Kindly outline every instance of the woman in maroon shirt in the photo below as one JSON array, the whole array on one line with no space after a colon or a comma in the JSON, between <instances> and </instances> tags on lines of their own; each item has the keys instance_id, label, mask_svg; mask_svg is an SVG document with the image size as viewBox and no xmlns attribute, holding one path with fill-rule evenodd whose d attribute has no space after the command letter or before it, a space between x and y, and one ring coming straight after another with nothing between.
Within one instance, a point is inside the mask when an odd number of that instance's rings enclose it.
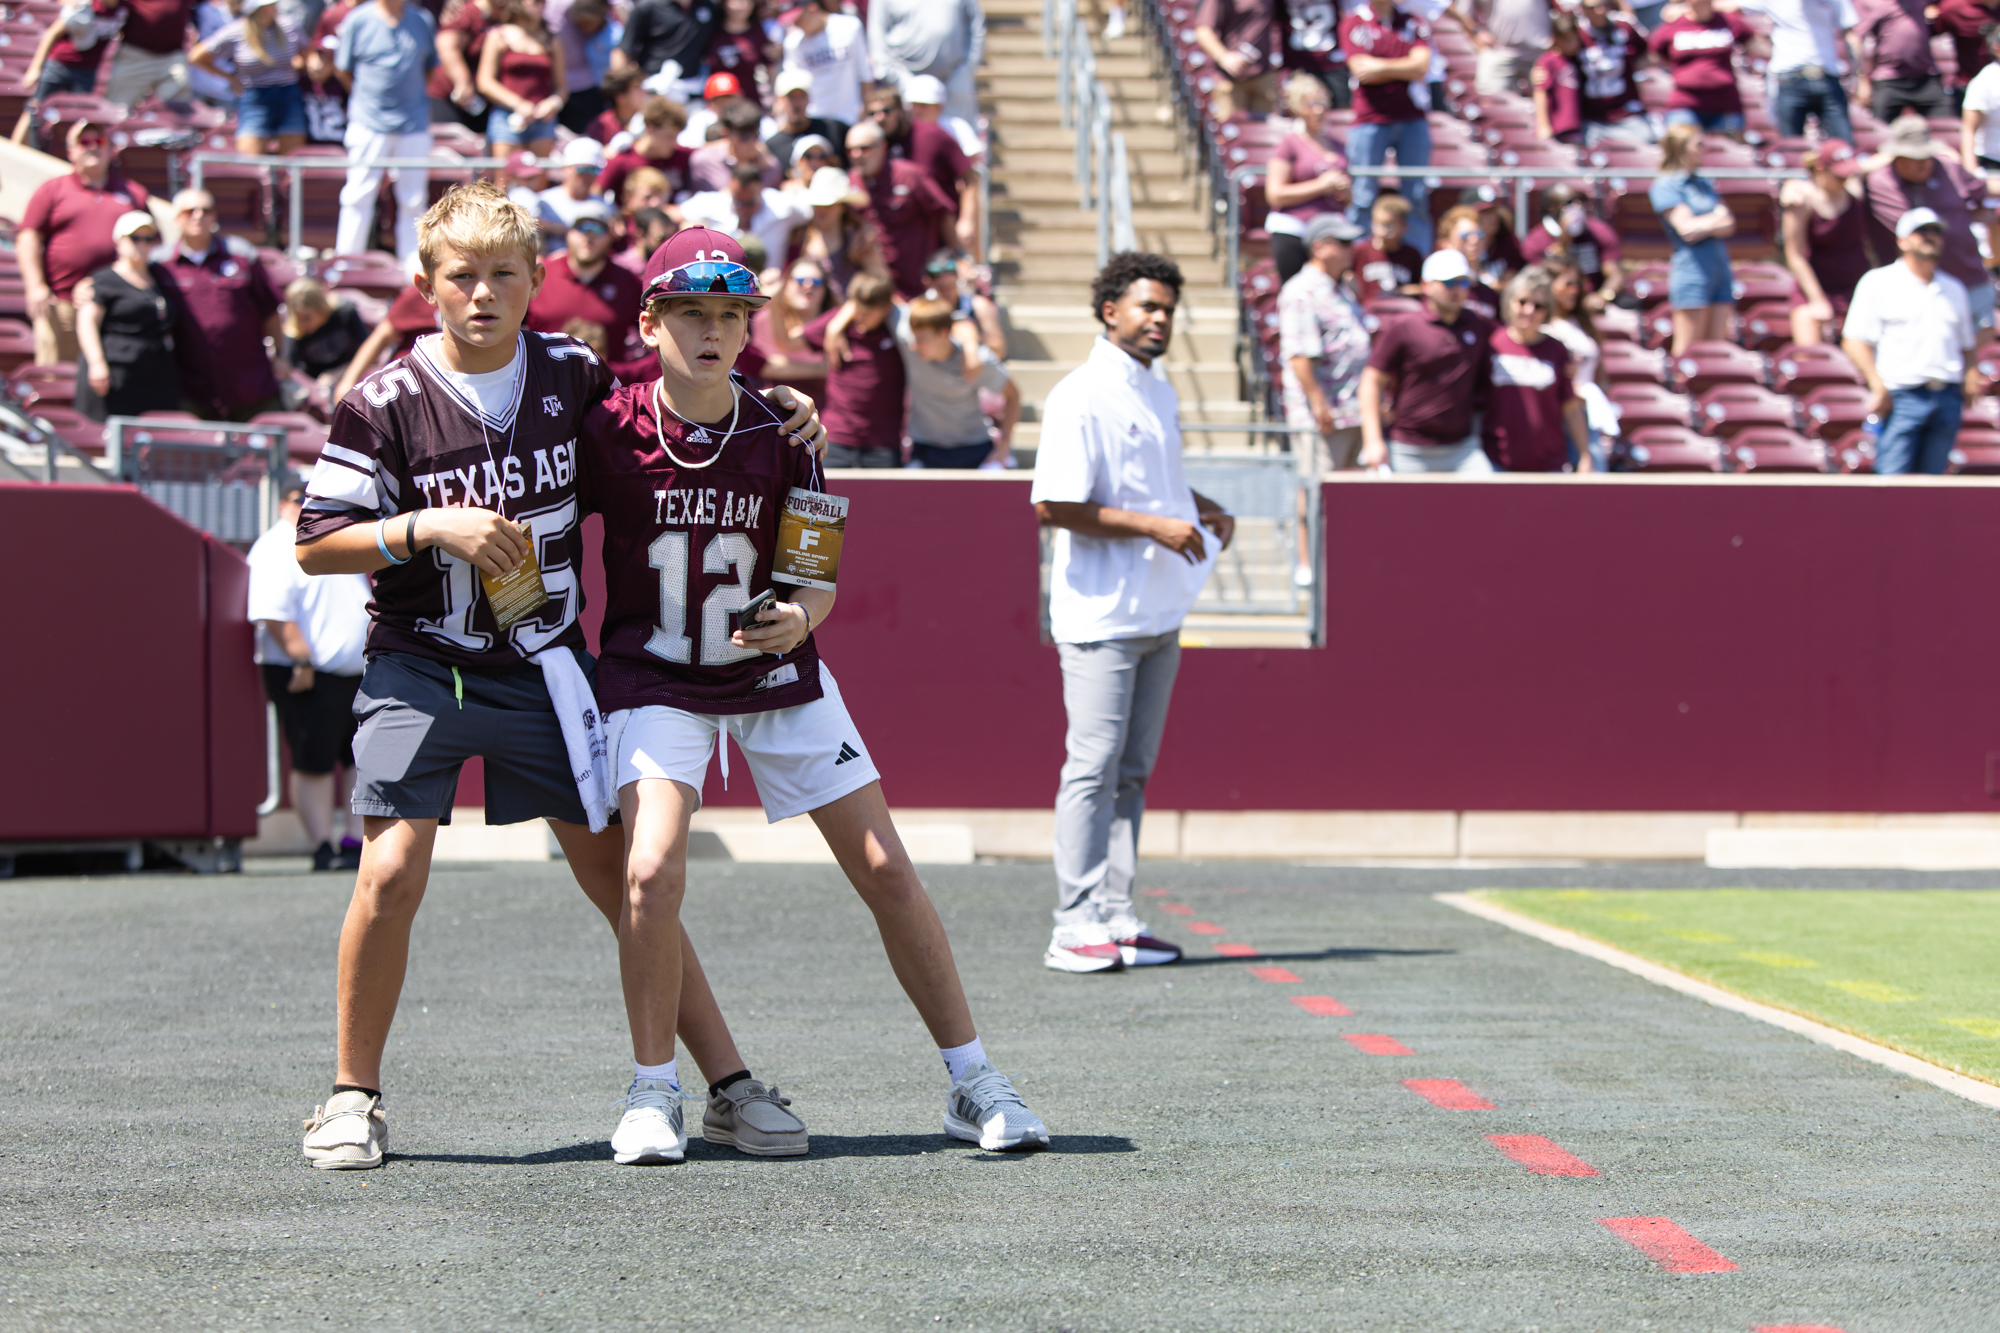
<instances>
[{"instance_id":1,"label":"woman in maroon shirt","mask_svg":"<svg viewBox=\"0 0 2000 1333\"><path fill-rule=\"evenodd\" d=\"M1825 140L1803 158L1810 179L1785 181L1779 195L1785 262L1798 283L1799 293L1790 314L1793 342L1804 346L1826 342L1822 332L1828 323L1843 320L1858 280L1870 268L1864 243L1867 211L1849 191L1848 182L1864 164L1852 146L1838 140Z\"/></svg>"},{"instance_id":2,"label":"woman in maroon shirt","mask_svg":"<svg viewBox=\"0 0 2000 1333\"><path fill-rule=\"evenodd\" d=\"M1572 144L1583 140L1582 92L1583 78L1577 61L1582 45L1575 20L1570 14L1558 13L1550 19L1550 48L1537 59L1529 74L1538 135L1544 140Z\"/></svg>"},{"instance_id":3,"label":"woman in maroon shirt","mask_svg":"<svg viewBox=\"0 0 2000 1333\"><path fill-rule=\"evenodd\" d=\"M479 91L492 104L486 128L491 156L506 156L520 146L542 158L553 152L556 117L568 95L563 51L544 21L544 0L504 0L496 13L500 21L487 34L481 48L477 81Z\"/></svg>"},{"instance_id":4,"label":"woman in maroon shirt","mask_svg":"<svg viewBox=\"0 0 2000 1333\"><path fill-rule=\"evenodd\" d=\"M1332 100L1323 82L1309 74L1294 73L1286 84L1286 103L1299 127L1280 141L1267 163L1264 192L1271 210L1265 222L1280 281L1287 281L1304 267L1307 257L1304 236L1306 226L1316 217L1329 212L1346 210L1352 183L1346 172L1347 158L1341 146L1326 134L1325 119Z\"/></svg>"},{"instance_id":5,"label":"woman in maroon shirt","mask_svg":"<svg viewBox=\"0 0 2000 1333\"><path fill-rule=\"evenodd\" d=\"M1745 127L1743 106L1737 86L1734 59L1738 47L1748 43L1754 32L1737 12L1717 12L1713 0L1687 0L1685 12L1655 29L1648 40L1649 51L1671 70L1674 85L1665 118L1667 125L1692 124L1706 131L1741 138Z\"/></svg>"},{"instance_id":6,"label":"woman in maroon shirt","mask_svg":"<svg viewBox=\"0 0 2000 1333\"><path fill-rule=\"evenodd\" d=\"M1483 449L1497 470L1521 472L1589 471L1588 433L1583 401L1575 395L1569 353L1562 343L1543 329L1554 307L1548 273L1530 266L1509 282L1501 300L1506 323L1490 334L1491 378L1483 432Z\"/></svg>"}]
</instances>

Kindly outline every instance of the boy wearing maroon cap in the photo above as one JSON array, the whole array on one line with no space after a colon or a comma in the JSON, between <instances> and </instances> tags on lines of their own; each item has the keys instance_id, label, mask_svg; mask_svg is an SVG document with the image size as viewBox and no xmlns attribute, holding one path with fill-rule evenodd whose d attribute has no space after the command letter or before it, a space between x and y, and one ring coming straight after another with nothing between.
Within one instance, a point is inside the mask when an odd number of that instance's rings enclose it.
<instances>
[{"instance_id":1,"label":"boy wearing maroon cap","mask_svg":"<svg viewBox=\"0 0 2000 1333\"><path fill-rule=\"evenodd\" d=\"M672 1064L680 998L680 926L690 823L718 740L735 739L771 822L809 812L876 922L892 967L939 1047L952 1083L943 1120L947 1134L995 1150L1045 1147L1048 1131L983 1053L939 918L897 836L877 773L811 635L833 609L834 591L787 573L778 549L780 520L790 504L824 509L815 458L784 446L780 422L731 377L736 357L748 340L751 313L767 301L735 240L718 231L692 227L670 238L649 261L639 332L660 358L659 380L613 390L586 420L580 480L587 507L604 515L607 608L596 690L627 839L626 901L620 921L620 953L638 1071L612 1146L619 1161L679 1161L685 1149L679 1100L646 1072ZM786 597L739 621L743 609L781 584ZM796 530L801 551L825 534L809 525Z\"/></svg>"},{"instance_id":2,"label":"boy wearing maroon cap","mask_svg":"<svg viewBox=\"0 0 2000 1333\"><path fill-rule=\"evenodd\" d=\"M456 187L419 220L417 292L439 309L443 331L419 338L411 355L365 377L338 406L298 524L297 560L308 574L367 572L375 577L366 665L356 701L354 812L364 816L364 849L339 952L338 1070L333 1095L308 1119L304 1155L319 1169L366 1169L382 1165L387 1135L380 1074L439 823L449 823L463 761L485 757L488 824L547 819L583 891L616 928L622 905L622 836L606 828L608 795L581 623L581 526L575 444L586 413L617 381L592 351L571 337L521 332L528 305L543 277L535 221L490 183ZM686 990L681 1033L711 1076L710 1138L760 1156L805 1152L805 1130L745 1068L684 937L671 974Z\"/></svg>"}]
</instances>

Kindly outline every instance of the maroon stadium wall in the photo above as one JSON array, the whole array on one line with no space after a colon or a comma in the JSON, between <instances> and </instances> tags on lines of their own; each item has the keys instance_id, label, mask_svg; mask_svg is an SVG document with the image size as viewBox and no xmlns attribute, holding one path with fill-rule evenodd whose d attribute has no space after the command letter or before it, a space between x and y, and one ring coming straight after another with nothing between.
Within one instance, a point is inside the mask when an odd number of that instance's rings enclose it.
<instances>
[{"instance_id":1,"label":"maroon stadium wall","mask_svg":"<svg viewBox=\"0 0 2000 1333\"><path fill-rule=\"evenodd\" d=\"M1993 810L2000 773L2000 484L1969 479L1876 481L1858 478L1353 479L1326 484L1327 649L1186 651L1150 803L1180 810L1705 810L1915 812ZM1037 543L1025 479L835 478L852 505L840 607L820 642L898 807L1045 808L1053 801L1063 730L1056 650L1038 642ZM753 800L743 767L733 763L730 793L711 770L707 800L734 806Z\"/></svg>"},{"instance_id":2,"label":"maroon stadium wall","mask_svg":"<svg viewBox=\"0 0 2000 1333\"><path fill-rule=\"evenodd\" d=\"M127 487L0 484L0 566L8 570L11 632L0 658L0 697L6 700L4 776L0 779L0 842L255 836L265 786L263 700L246 613L247 567L241 557Z\"/></svg>"}]
</instances>

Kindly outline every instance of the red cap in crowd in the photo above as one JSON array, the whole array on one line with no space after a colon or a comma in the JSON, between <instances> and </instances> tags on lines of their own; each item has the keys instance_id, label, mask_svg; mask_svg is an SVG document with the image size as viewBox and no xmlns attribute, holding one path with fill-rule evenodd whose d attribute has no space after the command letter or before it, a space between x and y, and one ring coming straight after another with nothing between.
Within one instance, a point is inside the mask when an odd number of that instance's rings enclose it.
<instances>
[{"instance_id":1,"label":"red cap in crowd","mask_svg":"<svg viewBox=\"0 0 2000 1333\"><path fill-rule=\"evenodd\" d=\"M703 87L703 99L708 100L726 96L739 96L742 92L741 86L735 75L725 71L719 71L709 77Z\"/></svg>"}]
</instances>

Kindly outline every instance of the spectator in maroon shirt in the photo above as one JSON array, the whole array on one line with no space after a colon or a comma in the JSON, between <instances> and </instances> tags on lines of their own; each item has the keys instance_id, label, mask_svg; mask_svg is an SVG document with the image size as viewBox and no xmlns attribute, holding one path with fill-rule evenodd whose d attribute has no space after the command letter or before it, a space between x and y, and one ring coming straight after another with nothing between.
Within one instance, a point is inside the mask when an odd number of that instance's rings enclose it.
<instances>
[{"instance_id":1,"label":"spectator in maroon shirt","mask_svg":"<svg viewBox=\"0 0 2000 1333\"><path fill-rule=\"evenodd\" d=\"M1986 34L1988 29L2000 21L2000 0L1943 0L1936 5L1932 26L1937 33L1950 36L1954 49L1954 67L1949 87L1955 115L1962 114L1965 90L1971 81L1992 59Z\"/></svg>"},{"instance_id":2,"label":"spectator in maroon shirt","mask_svg":"<svg viewBox=\"0 0 2000 1333\"><path fill-rule=\"evenodd\" d=\"M894 280L896 293L905 299L916 299L927 287L924 269L927 259L936 249L952 245L952 202L929 175L911 161L890 159L882 129L866 120L849 131L846 147L855 165L850 180L869 196L864 214L874 225L884 260Z\"/></svg>"},{"instance_id":3,"label":"spectator in maroon shirt","mask_svg":"<svg viewBox=\"0 0 2000 1333\"><path fill-rule=\"evenodd\" d=\"M1864 61L1856 77L1856 99L1870 104L1876 118L1888 124L1909 110L1927 118L1946 118L1954 114L1931 48L1931 33L1924 0L1854 0L1859 21L1850 32L1863 49Z\"/></svg>"},{"instance_id":4,"label":"spectator in maroon shirt","mask_svg":"<svg viewBox=\"0 0 2000 1333\"><path fill-rule=\"evenodd\" d=\"M627 149L609 158L599 179L599 190L613 199L621 199L623 182L630 172L650 166L666 175L675 194L687 187L688 151L677 144L677 137L688 121L683 105L662 96L655 96L646 102L641 112L643 129Z\"/></svg>"},{"instance_id":5,"label":"spectator in maroon shirt","mask_svg":"<svg viewBox=\"0 0 2000 1333\"><path fill-rule=\"evenodd\" d=\"M218 236L214 201L205 191L189 189L174 196L173 207L181 239L163 265L167 278L179 295L180 312L174 339L184 407L205 419L243 422L262 412L284 410L278 382L290 374L289 368L266 352L264 339L282 340L281 301L253 247L237 238Z\"/></svg>"},{"instance_id":6,"label":"spectator in maroon shirt","mask_svg":"<svg viewBox=\"0 0 2000 1333\"><path fill-rule=\"evenodd\" d=\"M598 88L607 107L590 121L584 134L607 146L618 134L625 132L633 117L639 115L649 96L641 85L642 73L628 68L615 70L603 75Z\"/></svg>"},{"instance_id":7,"label":"spectator in maroon shirt","mask_svg":"<svg viewBox=\"0 0 2000 1333\"><path fill-rule=\"evenodd\" d=\"M693 151L688 158L687 189L696 193L726 190L738 163L754 165L760 170L763 186L776 189L784 179L786 164L780 164L759 138L764 117L756 104L746 98L733 99L718 116L725 135Z\"/></svg>"},{"instance_id":8,"label":"spectator in maroon shirt","mask_svg":"<svg viewBox=\"0 0 2000 1333\"><path fill-rule=\"evenodd\" d=\"M1687 0L1685 12L1655 28L1648 40L1649 50L1671 69L1674 87L1668 102L1666 124L1692 124L1706 131L1741 138L1745 127L1742 101L1737 86L1734 59L1737 48L1750 40L1753 34L1747 22L1734 12L1717 12L1713 0Z\"/></svg>"},{"instance_id":9,"label":"spectator in maroon shirt","mask_svg":"<svg viewBox=\"0 0 2000 1333\"><path fill-rule=\"evenodd\" d=\"M1543 140L1573 144L1581 143L1584 136L1583 101L1583 81L1578 61L1582 46L1574 16L1556 13L1550 20L1550 47L1536 59L1529 76L1538 136Z\"/></svg>"},{"instance_id":10,"label":"spectator in maroon shirt","mask_svg":"<svg viewBox=\"0 0 2000 1333\"><path fill-rule=\"evenodd\" d=\"M602 207L581 213L572 221L565 238L565 251L546 260L544 282L530 303L525 324L530 331L559 332L572 320L582 319L602 325L606 331L612 369L623 378L634 378L624 362L649 360L652 355L638 339L638 318L641 305L641 280L635 272L610 260L613 243L611 211Z\"/></svg>"},{"instance_id":11,"label":"spectator in maroon shirt","mask_svg":"<svg viewBox=\"0 0 2000 1333\"><path fill-rule=\"evenodd\" d=\"M1867 206L1875 254L1897 253L1895 227L1905 212L1918 207L1930 208L1939 216L1944 231L1940 269L1964 284L1975 325L1983 330L1993 323L1995 288L1982 260L1973 224L1989 222L1983 178L1968 170L1933 139L1925 119L1908 112L1891 125L1891 132L1873 161L1882 162L1864 175L1861 198Z\"/></svg>"},{"instance_id":12,"label":"spectator in maroon shirt","mask_svg":"<svg viewBox=\"0 0 2000 1333\"><path fill-rule=\"evenodd\" d=\"M1463 253L1443 248L1425 259L1422 271L1424 310L1390 320L1377 334L1357 392L1363 430L1362 467L1375 468L1388 464L1393 471L1489 473L1493 468L1481 446L1477 416L1489 389L1492 323L1463 306L1473 276Z\"/></svg>"},{"instance_id":13,"label":"spectator in maroon shirt","mask_svg":"<svg viewBox=\"0 0 2000 1333\"><path fill-rule=\"evenodd\" d=\"M1280 282L1289 282L1307 263L1306 229L1313 220L1328 213L1346 211L1352 185L1345 151L1327 132L1326 117L1332 103L1324 83L1308 73L1294 73L1286 83L1285 99L1298 127L1279 142L1266 164L1264 191L1270 209L1265 224Z\"/></svg>"},{"instance_id":14,"label":"spectator in maroon shirt","mask_svg":"<svg viewBox=\"0 0 2000 1333\"><path fill-rule=\"evenodd\" d=\"M1383 166L1392 152L1400 168L1428 166L1432 144L1427 120L1411 94L1412 86L1427 79L1431 56L1430 29L1424 21L1396 9L1395 0L1371 0L1368 6L1349 14L1340 24L1340 46L1346 52L1354 86L1353 120L1346 137L1347 154L1353 166ZM1411 242L1421 251L1429 248L1432 237L1427 182L1420 176L1398 178L1395 187L1412 205L1409 226ZM1352 192L1355 209L1371 209L1381 185L1376 177L1356 177Z\"/></svg>"},{"instance_id":15,"label":"spectator in maroon shirt","mask_svg":"<svg viewBox=\"0 0 2000 1333\"><path fill-rule=\"evenodd\" d=\"M1424 256L1405 240L1411 209L1408 201L1396 194L1384 194L1377 198L1370 212L1371 233L1354 247L1353 266L1357 296L1364 304L1378 296L1421 296L1418 278Z\"/></svg>"},{"instance_id":16,"label":"spectator in maroon shirt","mask_svg":"<svg viewBox=\"0 0 2000 1333\"><path fill-rule=\"evenodd\" d=\"M1570 356L1566 347L1542 328L1551 316L1553 301L1547 273L1533 268L1524 270L1509 283L1502 299L1508 322L1490 333L1490 384L1482 433L1485 454L1497 470L1514 472L1561 472L1572 464L1579 473L1591 470L1584 402L1575 394Z\"/></svg>"},{"instance_id":17,"label":"spectator in maroon shirt","mask_svg":"<svg viewBox=\"0 0 2000 1333\"><path fill-rule=\"evenodd\" d=\"M865 272L855 277L848 289L849 309L828 311L801 330L800 339L814 351L825 351L828 326L844 313L850 316L845 332L846 358L829 357L822 416L830 443L825 459L827 467L893 467L900 466L906 381L900 350L889 324L895 290L887 279Z\"/></svg>"},{"instance_id":18,"label":"spectator in maroon shirt","mask_svg":"<svg viewBox=\"0 0 2000 1333\"><path fill-rule=\"evenodd\" d=\"M68 131L68 153L73 172L47 180L35 189L20 219L15 248L34 331L38 366L76 361L79 353L73 292L78 283L116 259L113 229L124 213L148 208L145 188L114 170L115 152L104 126L80 119Z\"/></svg>"},{"instance_id":19,"label":"spectator in maroon shirt","mask_svg":"<svg viewBox=\"0 0 2000 1333\"><path fill-rule=\"evenodd\" d=\"M1210 92L1210 111L1216 121L1228 121L1238 111L1260 119L1277 109L1276 67L1282 57L1272 0L1199 0L1193 16L1195 42L1223 75Z\"/></svg>"},{"instance_id":20,"label":"spectator in maroon shirt","mask_svg":"<svg viewBox=\"0 0 2000 1333\"><path fill-rule=\"evenodd\" d=\"M188 91L187 34L198 0L124 0L125 20L104 95L106 100L133 108L151 96L168 103L184 102Z\"/></svg>"},{"instance_id":21,"label":"spectator in maroon shirt","mask_svg":"<svg viewBox=\"0 0 2000 1333\"><path fill-rule=\"evenodd\" d=\"M1573 186L1558 183L1544 191L1541 197L1542 221L1521 238L1520 249L1524 263L1537 264L1558 244L1566 247L1586 287L1586 303L1591 311L1600 311L1615 298L1622 284L1622 247L1614 228L1591 214L1587 198Z\"/></svg>"},{"instance_id":22,"label":"spectator in maroon shirt","mask_svg":"<svg viewBox=\"0 0 2000 1333\"><path fill-rule=\"evenodd\" d=\"M756 100L758 84L757 72L760 67L775 67L782 51L766 38L756 12L756 0L725 0L723 22L710 40L703 66L710 72L728 72L735 77L749 99Z\"/></svg>"},{"instance_id":23,"label":"spectator in maroon shirt","mask_svg":"<svg viewBox=\"0 0 2000 1333\"><path fill-rule=\"evenodd\" d=\"M332 0L321 12L314 26L311 46L323 46L330 51L336 48L326 45L329 39L335 39L340 25L355 6L357 0Z\"/></svg>"},{"instance_id":24,"label":"spectator in maroon shirt","mask_svg":"<svg viewBox=\"0 0 2000 1333\"><path fill-rule=\"evenodd\" d=\"M883 131L890 158L909 161L923 170L954 205L956 234L961 248L975 249L979 230L979 199L977 178L968 159L948 130L933 122L916 120L909 112L896 88L884 86L870 93L866 103L868 117Z\"/></svg>"}]
</instances>

